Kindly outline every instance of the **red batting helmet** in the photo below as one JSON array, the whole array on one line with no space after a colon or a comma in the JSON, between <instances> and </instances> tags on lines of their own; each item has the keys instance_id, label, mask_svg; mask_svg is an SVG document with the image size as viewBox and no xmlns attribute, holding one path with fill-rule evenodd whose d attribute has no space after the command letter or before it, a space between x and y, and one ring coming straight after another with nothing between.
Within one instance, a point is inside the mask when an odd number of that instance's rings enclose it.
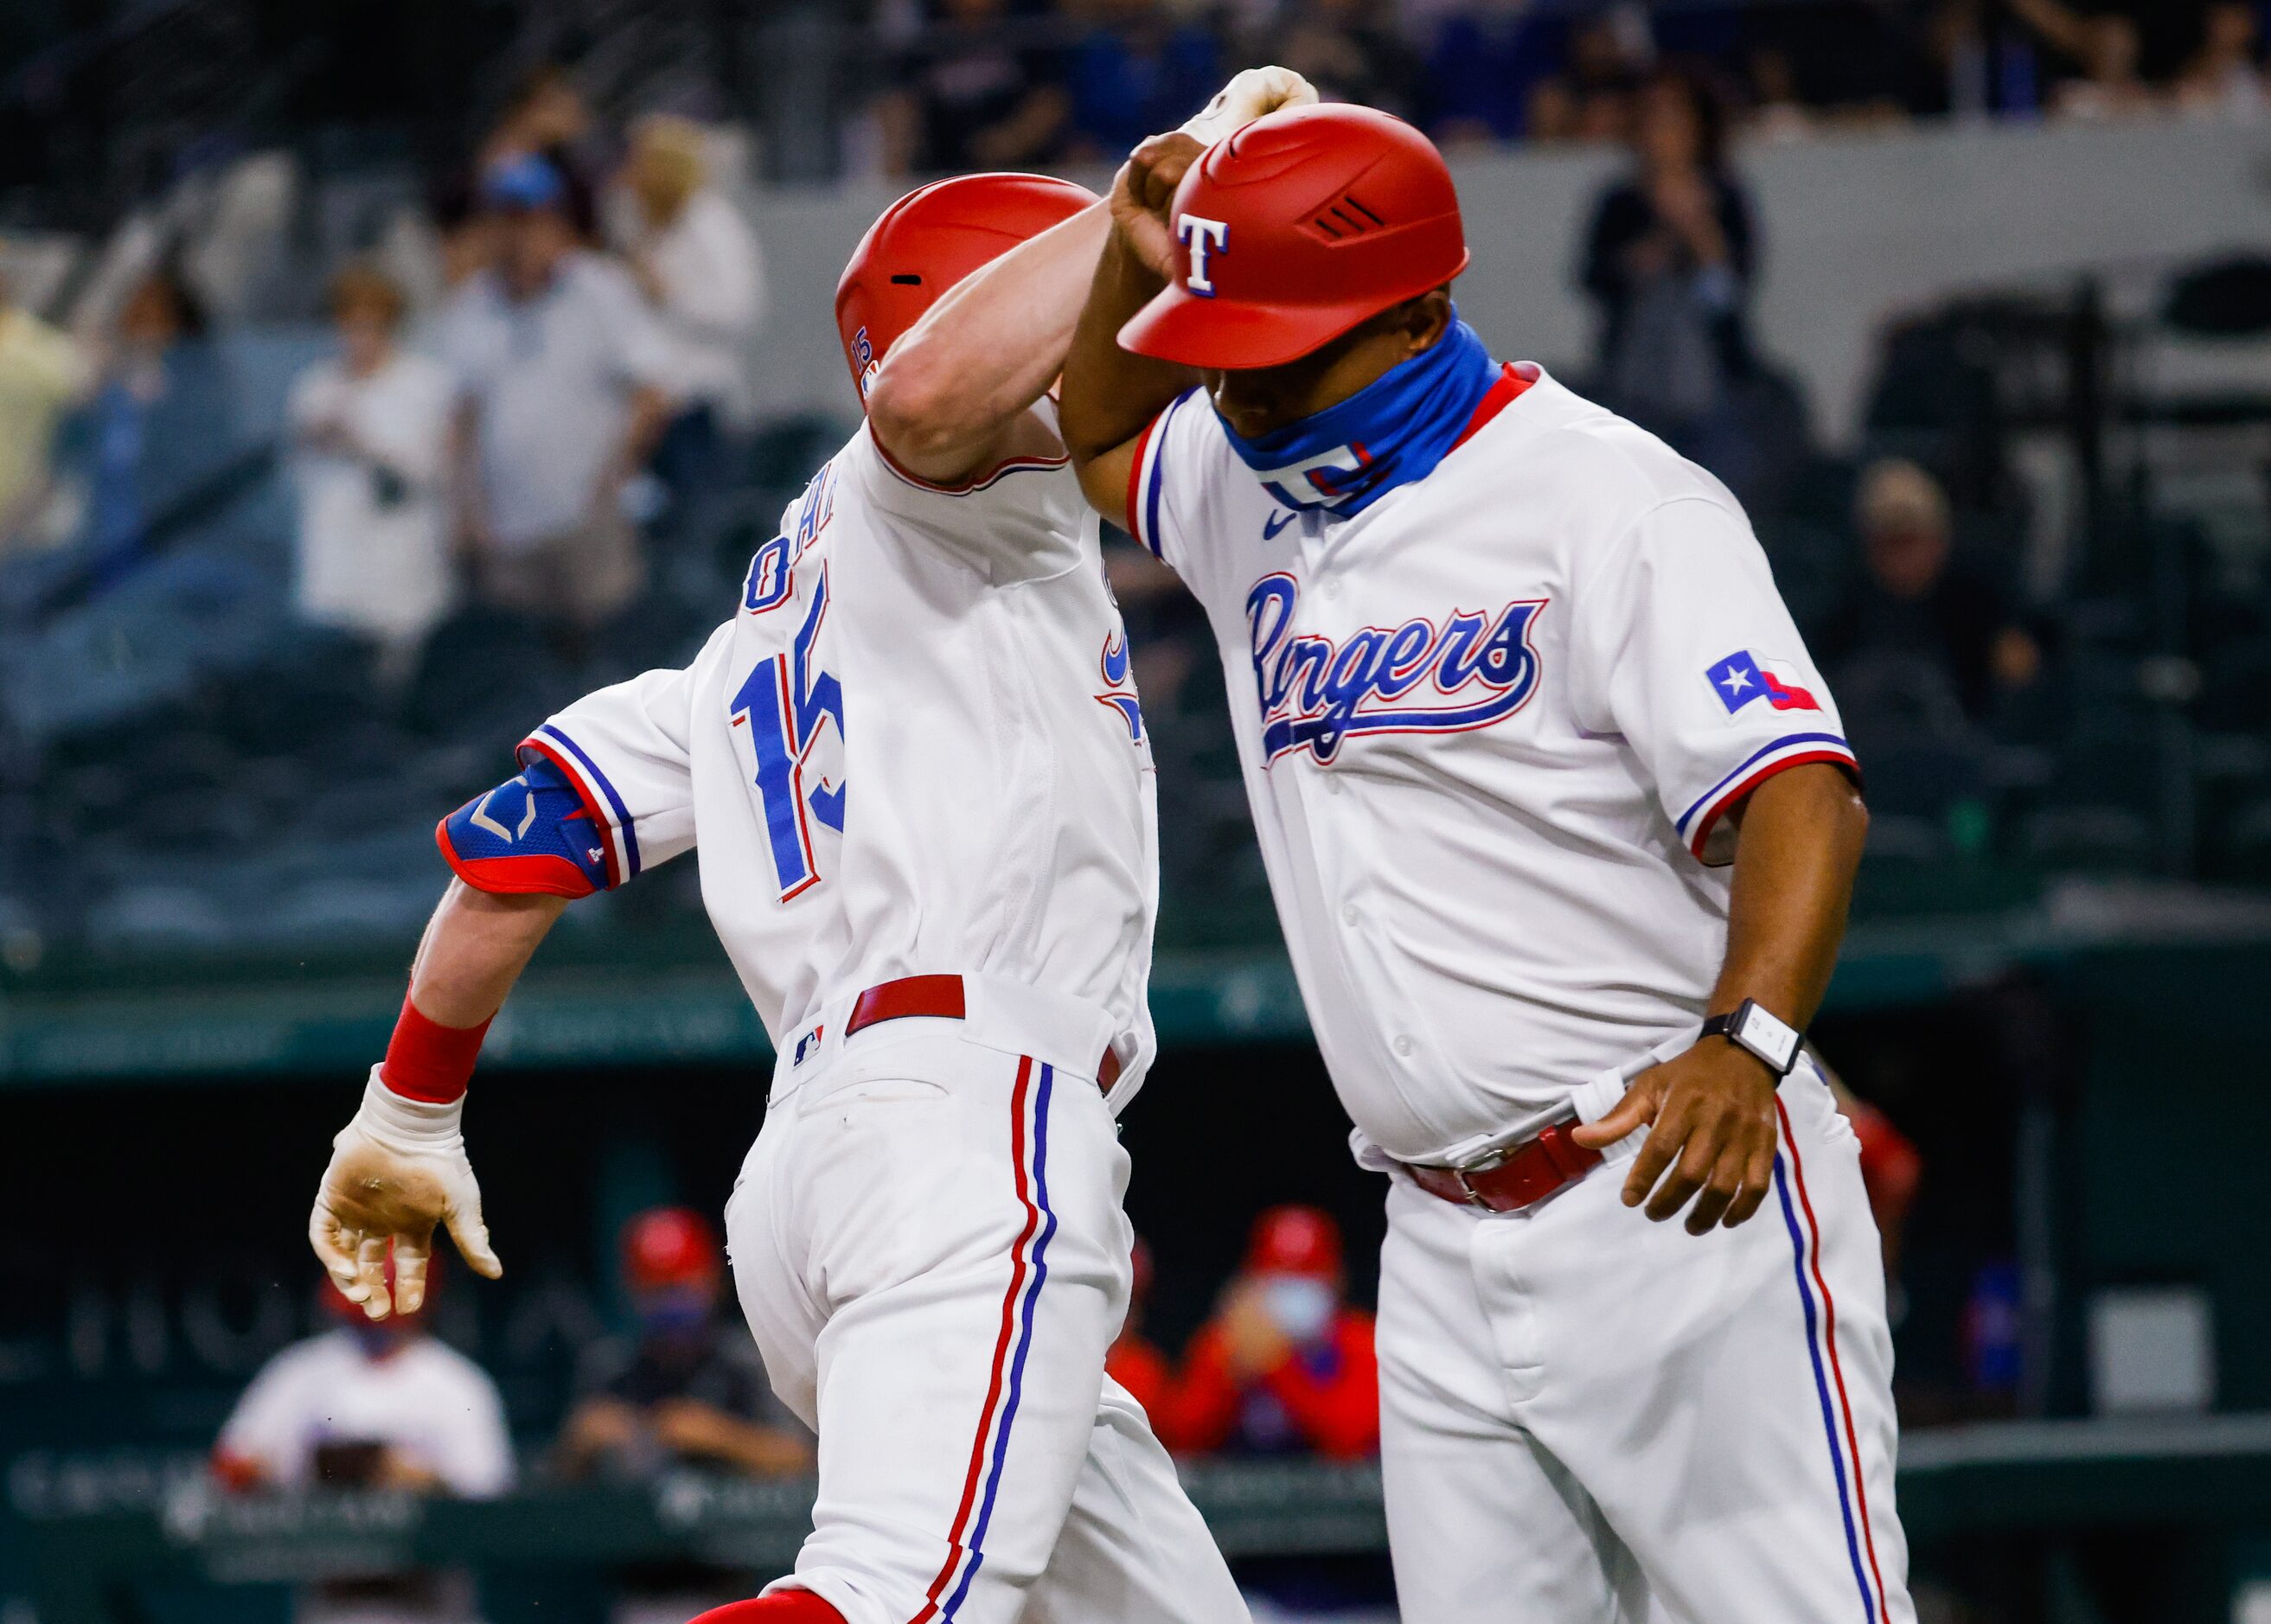
<instances>
[{"instance_id":1,"label":"red batting helmet","mask_svg":"<svg viewBox=\"0 0 2271 1624\"><path fill-rule=\"evenodd\" d=\"M1245 1266L1247 1272L1290 1274L1322 1278L1338 1277L1342 1268L1342 1242L1337 1222L1322 1209L1306 1205L1282 1205L1265 1210L1255 1222Z\"/></svg>"},{"instance_id":2,"label":"red batting helmet","mask_svg":"<svg viewBox=\"0 0 2271 1624\"><path fill-rule=\"evenodd\" d=\"M622 1246L626 1282L633 1291L643 1292L715 1283L721 1274L721 1263L713 1230L705 1219L690 1209L672 1207L650 1210L632 1218L623 1232Z\"/></svg>"},{"instance_id":3,"label":"red batting helmet","mask_svg":"<svg viewBox=\"0 0 2271 1624\"><path fill-rule=\"evenodd\" d=\"M902 197L882 214L867 231L838 280L834 309L853 381L864 404L869 379L889 349L947 289L987 263L1098 201L1094 193L1068 182L1035 175L994 173L959 176L932 183Z\"/></svg>"},{"instance_id":4,"label":"red batting helmet","mask_svg":"<svg viewBox=\"0 0 2271 1624\"><path fill-rule=\"evenodd\" d=\"M1456 190L1441 154L1417 128L1378 110L1345 103L1286 108L1255 121L1210 148L1181 180L1169 212L1177 262L1170 284L1121 329L1120 343L1134 352L1203 369L1240 369L1278 365L1312 352L1381 310L1452 280L1469 263Z\"/></svg>"}]
</instances>

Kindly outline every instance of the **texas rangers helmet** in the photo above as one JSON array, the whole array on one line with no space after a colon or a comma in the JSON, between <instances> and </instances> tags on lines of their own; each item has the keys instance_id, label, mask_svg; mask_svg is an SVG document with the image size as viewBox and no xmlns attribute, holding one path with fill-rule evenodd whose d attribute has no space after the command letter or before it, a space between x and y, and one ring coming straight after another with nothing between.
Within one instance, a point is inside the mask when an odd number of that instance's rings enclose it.
<instances>
[{"instance_id":1,"label":"texas rangers helmet","mask_svg":"<svg viewBox=\"0 0 2271 1624\"><path fill-rule=\"evenodd\" d=\"M1301 1275L1320 1278L1337 1277L1342 1269L1342 1244L1338 1225L1330 1215L1315 1206L1280 1205L1266 1210L1255 1219L1245 1266L1248 1272Z\"/></svg>"},{"instance_id":2,"label":"texas rangers helmet","mask_svg":"<svg viewBox=\"0 0 2271 1624\"><path fill-rule=\"evenodd\" d=\"M1121 329L1120 342L1129 351L1205 369L1241 369L1278 365L1308 354L1385 309L1448 282L1469 264L1456 190L1441 154L1418 129L1385 113L1359 105L1322 104L1284 109L1262 117L1211 147L1181 180L1169 212L1176 267L1168 285Z\"/></svg>"},{"instance_id":3,"label":"texas rangers helmet","mask_svg":"<svg viewBox=\"0 0 2271 1624\"><path fill-rule=\"evenodd\" d=\"M659 1291L691 1285L706 1285L718 1279L721 1272L718 1245L710 1224L689 1208L655 1208L636 1216L625 1228L622 1245L625 1278L633 1292Z\"/></svg>"},{"instance_id":4,"label":"texas rangers helmet","mask_svg":"<svg viewBox=\"0 0 2271 1624\"><path fill-rule=\"evenodd\" d=\"M836 317L853 379L864 405L869 382L888 350L946 290L980 266L1098 201L1096 195L1071 183L1036 175L993 173L954 177L929 183L902 197L883 212L867 232L839 279L835 299Z\"/></svg>"}]
</instances>

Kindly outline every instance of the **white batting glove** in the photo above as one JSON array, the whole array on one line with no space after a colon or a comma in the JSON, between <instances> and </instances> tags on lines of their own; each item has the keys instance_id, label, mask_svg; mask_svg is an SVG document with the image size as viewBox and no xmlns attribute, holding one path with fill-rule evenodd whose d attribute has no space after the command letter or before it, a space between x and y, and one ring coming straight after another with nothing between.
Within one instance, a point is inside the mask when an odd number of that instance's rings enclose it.
<instances>
[{"instance_id":1,"label":"white batting glove","mask_svg":"<svg viewBox=\"0 0 2271 1624\"><path fill-rule=\"evenodd\" d=\"M335 1139L333 1155L323 1178L309 1222L310 1244L339 1291L375 1321L394 1312L414 1313L422 1306L433 1233L444 1225L470 1267L488 1278L499 1278L503 1267L491 1249L477 1184L459 1132L464 1100L436 1104L409 1099L389 1090L375 1065L357 1114ZM393 1244L395 1292L391 1301L384 1274L390 1240Z\"/></svg>"},{"instance_id":2,"label":"white batting glove","mask_svg":"<svg viewBox=\"0 0 2271 1624\"><path fill-rule=\"evenodd\" d=\"M1205 145L1211 145L1263 115L1284 108L1315 104L1321 100L1316 91L1302 75L1288 68L1275 65L1243 70L1234 75L1198 115L1180 125L1180 130Z\"/></svg>"}]
</instances>

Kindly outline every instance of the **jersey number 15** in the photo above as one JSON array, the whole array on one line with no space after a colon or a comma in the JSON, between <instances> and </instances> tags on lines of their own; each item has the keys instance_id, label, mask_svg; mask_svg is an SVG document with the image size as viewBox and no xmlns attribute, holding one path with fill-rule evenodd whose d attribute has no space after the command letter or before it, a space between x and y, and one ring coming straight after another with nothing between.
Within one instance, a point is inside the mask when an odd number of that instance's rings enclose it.
<instances>
[{"instance_id":1,"label":"jersey number 15","mask_svg":"<svg viewBox=\"0 0 2271 1624\"><path fill-rule=\"evenodd\" d=\"M830 599L829 575L823 565L813 600L789 652L759 661L730 703L733 723L747 725L756 762L754 778L783 901L789 900L819 882L809 823L814 819L839 833L843 828L845 786L823 781L806 788L806 766L824 719L832 719L840 740L845 727L842 688L837 677L817 668L813 652Z\"/></svg>"}]
</instances>

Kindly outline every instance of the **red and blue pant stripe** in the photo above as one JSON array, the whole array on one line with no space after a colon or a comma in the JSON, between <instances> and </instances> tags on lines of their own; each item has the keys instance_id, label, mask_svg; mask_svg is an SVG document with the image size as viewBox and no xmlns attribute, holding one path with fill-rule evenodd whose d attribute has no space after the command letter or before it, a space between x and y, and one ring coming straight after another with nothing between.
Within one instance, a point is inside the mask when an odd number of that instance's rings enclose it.
<instances>
[{"instance_id":1,"label":"red and blue pant stripe","mask_svg":"<svg viewBox=\"0 0 2271 1624\"><path fill-rule=\"evenodd\" d=\"M984 1401L962 1494L949 1537L949 1552L912 1624L941 1619L950 1624L985 1561L984 1542L1007 1468L1009 1441L1021 1399L1039 1295L1047 1276L1046 1251L1057 1227L1046 1182L1047 1115L1054 1083L1053 1067L1022 1058L1012 1095L1011 1130L1016 1197L1024 1212L1020 1232L1011 1249L1011 1270Z\"/></svg>"},{"instance_id":2,"label":"red and blue pant stripe","mask_svg":"<svg viewBox=\"0 0 2271 1624\"><path fill-rule=\"evenodd\" d=\"M1889 1611L1877 1555L1868 1504L1865 1470L1837 1345L1835 1303L1821 1270L1820 1228L1806 1189L1803 1163L1785 1107L1778 1099L1776 1107L1787 1161L1778 1153L1774 1161L1775 1188L1793 1248L1793 1270L1801 1303L1813 1380L1828 1444L1849 1559L1863 1610L1864 1624L1889 1624Z\"/></svg>"}]
</instances>

